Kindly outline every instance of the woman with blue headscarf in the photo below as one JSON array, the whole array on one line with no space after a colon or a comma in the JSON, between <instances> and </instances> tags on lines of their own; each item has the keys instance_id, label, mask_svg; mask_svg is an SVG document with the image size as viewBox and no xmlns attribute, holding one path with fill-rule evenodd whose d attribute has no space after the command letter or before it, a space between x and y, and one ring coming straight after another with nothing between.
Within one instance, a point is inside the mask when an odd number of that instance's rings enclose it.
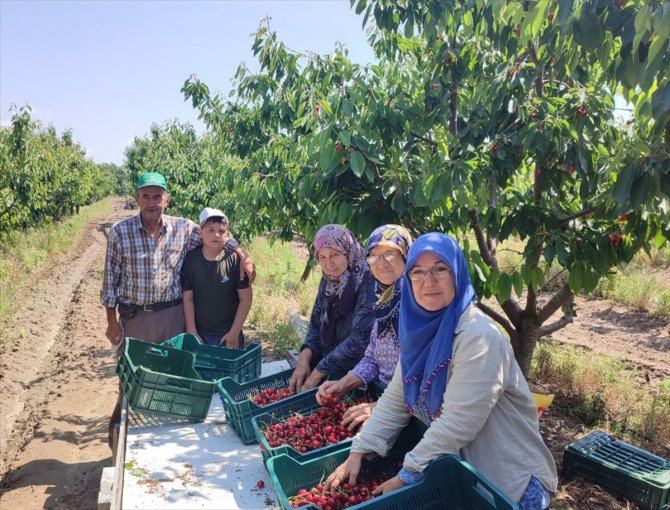
<instances>
[{"instance_id":1,"label":"woman with blue headscarf","mask_svg":"<svg viewBox=\"0 0 670 510\"><path fill-rule=\"evenodd\" d=\"M474 305L475 295L464 256L455 239L439 232L419 236L410 249L403 278L399 320L400 362L389 385L360 433L354 441L349 458L327 478L326 488L336 487L347 481L353 483L358 475L363 456L372 452L385 456L413 414L430 426L423 438L405 457L402 470L377 488L376 494L386 493L421 480L424 471L432 460L444 454L460 455L519 504L520 510L542 510L549 507L550 492L556 492L557 478L555 463L539 432L537 410L510 343L493 321Z\"/></svg>"}]
</instances>

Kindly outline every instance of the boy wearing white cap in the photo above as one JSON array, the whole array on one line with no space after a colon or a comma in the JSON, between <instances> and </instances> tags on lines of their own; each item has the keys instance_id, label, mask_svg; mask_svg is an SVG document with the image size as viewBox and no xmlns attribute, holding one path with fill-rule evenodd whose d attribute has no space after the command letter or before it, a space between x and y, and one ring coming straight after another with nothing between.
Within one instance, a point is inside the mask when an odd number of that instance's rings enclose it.
<instances>
[{"instance_id":1,"label":"boy wearing white cap","mask_svg":"<svg viewBox=\"0 0 670 510\"><path fill-rule=\"evenodd\" d=\"M225 241L228 237L228 220L224 213L217 209L205 207L199 216L200 234L204 244L192 250L186 255L181 272L181 279L186 332L199 336L204 343L212 345L223 345L230 348L243 348L244 342L242 328L251 307L252 299L252 290L247 276L240 280L240 261L237 254L225 246Z\"/></svg>"}]
</instances>

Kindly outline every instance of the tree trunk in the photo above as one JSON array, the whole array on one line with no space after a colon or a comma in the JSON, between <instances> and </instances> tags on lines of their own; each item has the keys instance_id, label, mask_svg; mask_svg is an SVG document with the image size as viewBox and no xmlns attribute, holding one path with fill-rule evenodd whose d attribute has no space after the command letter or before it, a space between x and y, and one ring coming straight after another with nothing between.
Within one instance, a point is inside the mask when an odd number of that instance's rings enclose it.
<instances>
[{"instance_id":1,"label":"tree trunk","mask_svg":"<svg viewBox=\"0 0 670 510\"><path fill-rule=\"evenodd\" d=\"M516 359L525 377L527 377L530 367L535 347L540 337L541 329L537 322L535 317L530 317L523 315L521 322L521 327L517 329L518 335L517 339L512 339L512 345Z\"/></svg>"},{"instance_id":2,"label":"tree trunk","mask_svg":"<svg viewBox=\"0 0 670 510\"><path fill-rule=\"evenodd\" d=\"M300 280L303 283L308 279L311 272L311 267L310 263L311 259L308 259L305 266L303 273Z\"/></svg>"}]
</instances>

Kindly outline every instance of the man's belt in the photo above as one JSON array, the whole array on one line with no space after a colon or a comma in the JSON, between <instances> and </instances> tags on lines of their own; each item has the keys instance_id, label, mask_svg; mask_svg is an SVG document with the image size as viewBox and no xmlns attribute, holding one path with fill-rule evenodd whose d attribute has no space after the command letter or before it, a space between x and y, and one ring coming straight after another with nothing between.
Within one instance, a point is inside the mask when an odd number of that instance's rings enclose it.
<instances>
[{"instance_id":1,"label":"man's belt","mask_svg":"<svg viewBox=\"0 0 670 510\"><path fill-rule=\"evenodd\" d=\"M172 307L178 305L182 303L182 299L178 298L170 301L155 303L151 304L141 305L127 304L123 303L123 306L131 307L138 310L142 310L146 312L152 312L161 310Z\"/></svg>"}]
</instances>

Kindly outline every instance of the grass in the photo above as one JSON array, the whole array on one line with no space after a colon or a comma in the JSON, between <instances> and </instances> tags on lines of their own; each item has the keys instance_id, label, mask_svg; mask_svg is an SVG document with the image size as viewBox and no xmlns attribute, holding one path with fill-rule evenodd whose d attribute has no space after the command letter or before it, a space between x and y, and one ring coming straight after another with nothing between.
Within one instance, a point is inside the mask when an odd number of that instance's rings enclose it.
<instances>
[{"instance_id":1,"label":"grass","mask_svg":"<svg viewBox=\"0 0 670 510\"><path fill-rule=\"evenodd\" d=\"M670 316L670 287L648 271L633 266L601 280L594 293L598 296L607 299L638 309L661 315Z\"/></svg>"},{"instance_id":2,"label":"grass","mask_svg":"<svg viewBox=\"0 0 670 510\"><path fill-rule=\"evenodd\" d=\"M561 346L558 342L546 340L539 343L535 352L530 377L540 381L562 401L567 403L568 409L588 427L602 427L623 435L643 437L660 445L670 445L670 379L666 378L659 383L657 389L651 390L637 370L629 367L623 359L606 355L595 356L583 350L569 346Z\"/></svg>"},{"instance_id":3,"label":"grass","mask_svg":"<svg viewBox=\"0 0 670 510\"><path fill-rule=\"evenodd\" d=\"M252 242L249 249L256 266L258 275L254 285L253 306L246 321L264 341L272 347L272 354L281 358L287 349L298 349L303 338L291 324L293 318L294 323L300 322L298 316L309 317L320 279L319 269L312 271L307 281L303 283L299 280L303 273L307 259L306 249L297 243L276 242L272 245L267 238L259 237Z\"/></svg>"},{"instance_id":4,"label":"grass","mask_svg":"<svg viewBox=\"0 0 670 510\"><path fill-rule=\"evenodd\" d=\"M103 216L110 210L111 197L92 205L81 208L79 214L57 223L52 223L25 231L14 231L0 236L0 317L6 317L14 311L18 304L16 296L28 282L34 280L34 275L43 270L47 270L47 265L53 265L53 260L70 252L75 245L79 242L88 222Z\"/></svg>"}]
</instances>

